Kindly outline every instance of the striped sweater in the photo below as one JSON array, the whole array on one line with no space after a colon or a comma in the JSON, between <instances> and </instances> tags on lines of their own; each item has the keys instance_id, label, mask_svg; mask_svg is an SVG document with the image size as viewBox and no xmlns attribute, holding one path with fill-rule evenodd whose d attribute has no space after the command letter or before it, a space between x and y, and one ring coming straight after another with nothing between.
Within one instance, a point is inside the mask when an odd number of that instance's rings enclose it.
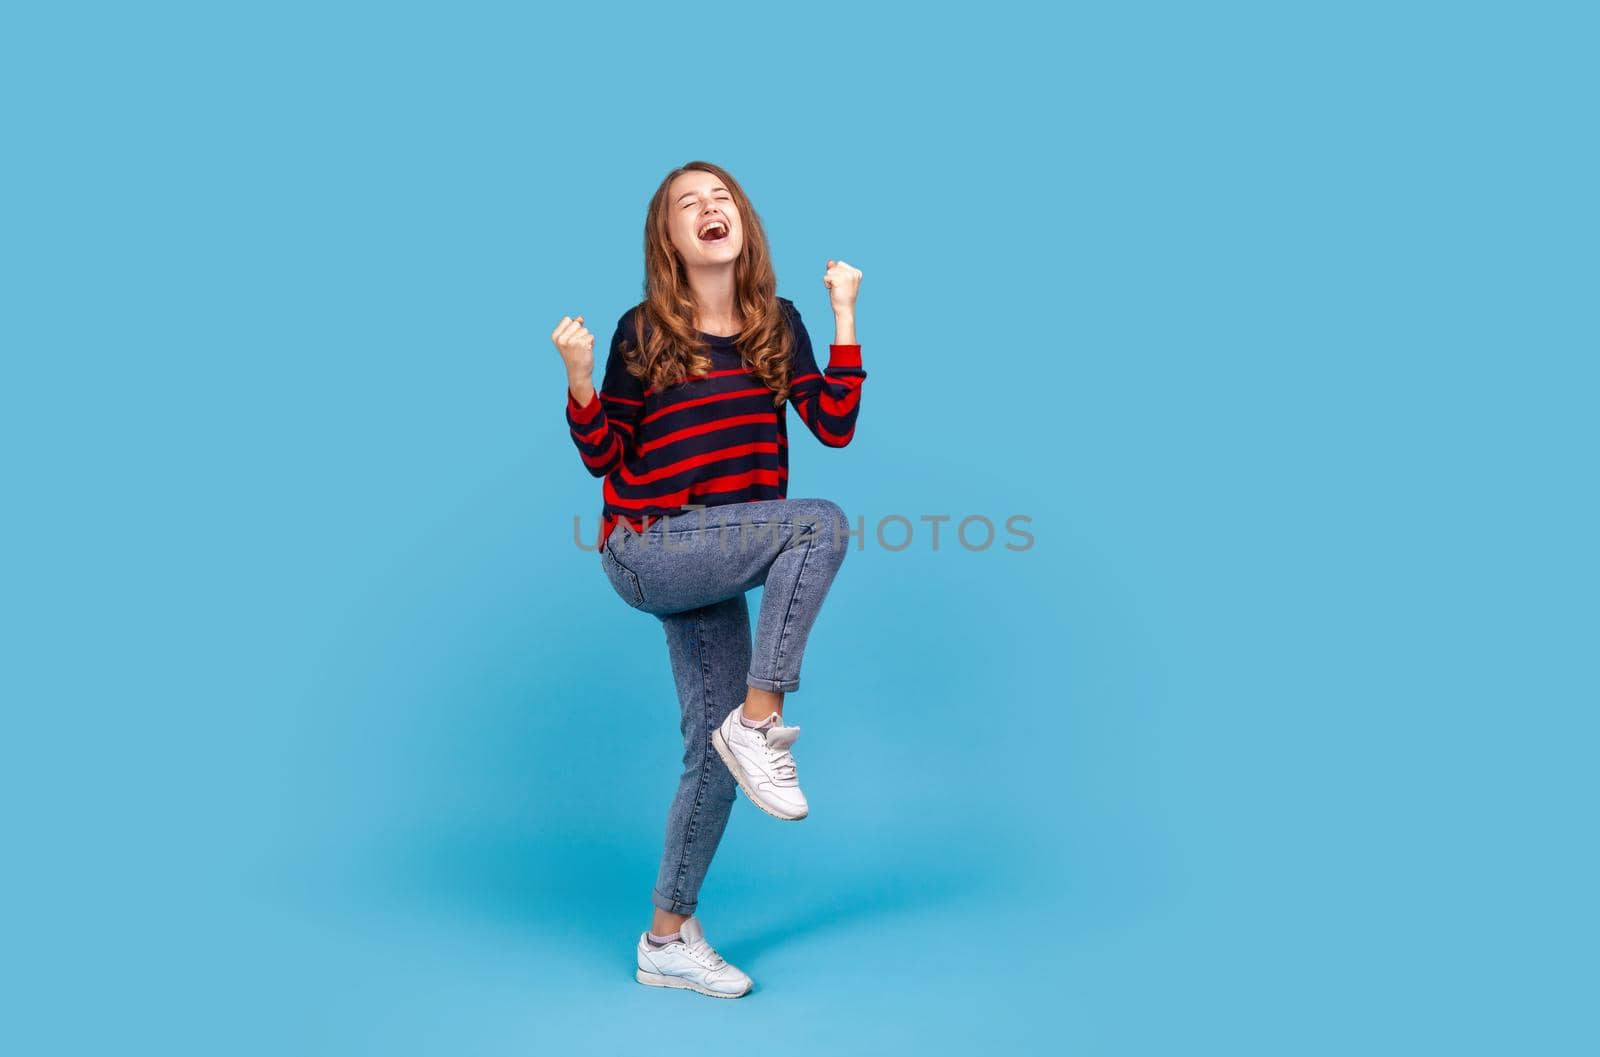
<instances>
[{"instance_id":1,"label":"striped sweater","mask_svg":"<svg viewBox=\"0 0 1600 1057\"><path fill-rule=\"evenodd\" d=\"M648 388L627 372L620 345L634 340L633 308L618 319L600 389L581 407L568 389L566 414L572 438L590 474L604 478L598 551L622 519L639 532L658 516L684 513L684 507L786 498L788 470L786 405L792 404L804 424L825 446L844 447L853 436L864 378L859 345L830 345L827 369L819 371L807 331L791 300L778 298L794 334L788 404L774 407L771 392L743 363L734 338L699 333L711 361L709 372L663 390Z\"/></svg>"}]
</instances>

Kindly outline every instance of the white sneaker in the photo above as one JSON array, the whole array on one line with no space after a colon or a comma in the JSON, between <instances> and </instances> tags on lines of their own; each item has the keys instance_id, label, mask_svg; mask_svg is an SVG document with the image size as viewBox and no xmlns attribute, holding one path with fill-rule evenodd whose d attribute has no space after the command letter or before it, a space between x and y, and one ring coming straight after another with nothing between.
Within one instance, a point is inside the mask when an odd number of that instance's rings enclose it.
<instances>
[{"instance_id":1,"label":"white sneaker","mask_svg":"<svg viewBox=\"0 0 1600 1057\"><path fill-rule=\"evenodd\" d=\"M761 809L779 819L796 820L805 818L808 812L808 803L798 784L795 762L789 748L797 738L800 730L799 726L783 726L774 721L772 726L749 728L740 721L741 706L734 708L712 734L713 745L746 795Z\"/></svg>"},{"instance_id":2,"label":"white sneaker","mask_svg":"<svg viewBox=\"0 0 1600 1057\"><path fill-rule=\"evenodd\" d=\"M752 987L752 980L740 970L725 961L706 941L699 919L691 916L679 928L680 939L662 946L655 946L648 941L648 933L642 933L638 943L636 980L651 986L688 989L711 997L736 998L745 995Z\"/></svg>"}]
</instances>

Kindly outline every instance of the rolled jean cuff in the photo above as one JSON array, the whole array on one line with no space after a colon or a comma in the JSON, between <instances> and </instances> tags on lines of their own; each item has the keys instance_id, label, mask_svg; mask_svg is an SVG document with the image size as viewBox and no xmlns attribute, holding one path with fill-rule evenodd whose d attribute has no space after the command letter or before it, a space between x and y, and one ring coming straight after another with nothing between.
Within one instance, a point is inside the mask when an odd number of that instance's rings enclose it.
<instances>
[{"instance_id":1,"label":"rolled jean cuff","mask_svg":"<svg viewBox=\"0 0 1600 1057\"><path fill-rule=\"evenodd\" d=\"M664 911L676 914L693 915L698 902L686 902L673 899L662 894L658 889L652 888L652 901L655 906Z\"/></svg>"},{"instance_id":2,"label":"rolled jean cuff","mask_svg":"<svg viewBox=\"0 0 1600 1057\"><path fill-rule=\"evenodd\" d=\"M747 680L747 686L775 693L787 693L797 691L799 684L798 678L783 680L776 680L764 679L749 673Z\"/></svg>"}]
</instances>

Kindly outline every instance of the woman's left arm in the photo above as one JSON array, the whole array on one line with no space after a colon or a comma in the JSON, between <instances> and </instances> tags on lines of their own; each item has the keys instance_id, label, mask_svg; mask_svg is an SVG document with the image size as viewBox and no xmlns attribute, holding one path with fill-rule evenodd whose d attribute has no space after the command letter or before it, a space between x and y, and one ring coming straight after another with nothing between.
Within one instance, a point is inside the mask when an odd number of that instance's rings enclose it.
<instances>
[{"instance_id":1,"label":"woman's left arm","mask_svg":"<svg viewBox=\"0 0 1600 1057\"><path fill-rule=\"evenodd\" d=\"M845 447L852 439L859 410L861 387L866 377L854 329L854 302L861 273L843 263L830 260L825 282L829 287L835 318L835 339L829 348L829 361L825 371L818 368L807 331L797 309L788 302L795 339L789 399L810 431L824 444L831 447Z\"/></svg>"}]
</instances>

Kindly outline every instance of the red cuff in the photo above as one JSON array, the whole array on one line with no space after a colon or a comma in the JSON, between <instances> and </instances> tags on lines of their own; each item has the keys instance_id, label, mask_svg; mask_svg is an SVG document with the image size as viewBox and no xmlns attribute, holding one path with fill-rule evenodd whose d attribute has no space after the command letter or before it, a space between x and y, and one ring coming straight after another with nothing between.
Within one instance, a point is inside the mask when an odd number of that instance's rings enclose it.
<instances>
[{"instance_id":1,"label":"red cuff","mask_svg":"<svg viewBox=\"0 0 1600 1057\"><path fill-rule=\"evenodd\" d=\"M861 367L861 346L857 344L829 344L829 367Z\"/></svg>"},{"instance_id":2,"label":"red cuff","mask_svg":"<svg viewBox=\"0 0 1600 1057\"><path fill-rule=\"evenodd\" d=\"M567 413L573 421L582 424L589 424L596 418L601 405L599 390L595 390L588 405L578 406L569 386L567 401Z\"/></svg>"}]
</instances>

